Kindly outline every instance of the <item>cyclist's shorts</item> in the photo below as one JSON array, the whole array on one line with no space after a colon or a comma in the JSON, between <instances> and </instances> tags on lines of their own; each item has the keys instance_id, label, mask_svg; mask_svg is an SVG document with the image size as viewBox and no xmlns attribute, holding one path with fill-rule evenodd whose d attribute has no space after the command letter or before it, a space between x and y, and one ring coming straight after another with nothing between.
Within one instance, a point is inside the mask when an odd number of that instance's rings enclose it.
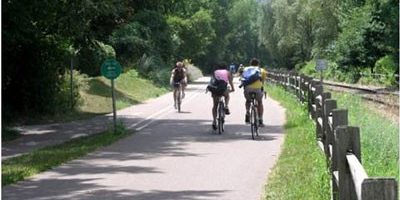
<instances>
[{"instance_id":1,"label":"cyclist's shorts","mask_svg":"<svg viewBox=\"0 0 400 200\"><path fill-rule=\"evenodd\" d=\"M260 102L261 102L263 97L264 93L261 89L247 88L245 88L244 91L244 95L246 100L250 100L251 98L250 93L253 92L256 94L256 100Z\"/></svg>"},{"instance_id":2,"label":"cyclist's shorts","mask_svg":"<svg viewBox=\"0 0 400 200\"><path fill-rule=\"evenodd\" d=\"M222 96L230 94L229 93L228 88L223 91L219 92L211 92L212 96L212 97L216 98Z\"/></svg>"},{"instance_id":3,"label":"cyclist's shorts","mask_svg":"<svg viewBox=\"0 0 400 200\"><path fill-rule=\"evenodd\" d=\"M179 84L184 85L185 85L185 83L184 79L182 79L180 80L175 81L175 79L172 84L172 85L174 88L178 88L179 86Z\"/></svg>"}]
</instances>

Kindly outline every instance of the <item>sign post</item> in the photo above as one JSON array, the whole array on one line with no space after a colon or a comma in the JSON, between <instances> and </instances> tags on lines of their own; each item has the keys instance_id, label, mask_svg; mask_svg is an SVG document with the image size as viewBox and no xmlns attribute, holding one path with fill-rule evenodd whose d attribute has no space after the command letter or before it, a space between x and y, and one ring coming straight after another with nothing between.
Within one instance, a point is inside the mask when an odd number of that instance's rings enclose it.
<instances>
[{"instance_id":1,"label":"sign post","mask_svg":"<svg viewBox=\"0 0 400 200\"><path fill-rule=\"evenodd\" d=\"M101 66L101 74L106 77L106 78L111 80L112 100L113 113L114 133L116 132L116 107L115 103L114 84L114 79L118 77L120 75L121 71L121 67L119 63L119 62L114 59L106 59Z\"/></svg>"},{"instance_id":2,"label":"sign post","mask_svg":"<svg viewBox=\"0 0 400 200\"><path fill-rule=\"evenodd\" d=\"M320 71L320 81L322 85L323 83L323 70L325 70L327 66L327 61L324 59L317 59L316 62L316 68L315 66L316 71Z\"/></svg>"}]
</instances>

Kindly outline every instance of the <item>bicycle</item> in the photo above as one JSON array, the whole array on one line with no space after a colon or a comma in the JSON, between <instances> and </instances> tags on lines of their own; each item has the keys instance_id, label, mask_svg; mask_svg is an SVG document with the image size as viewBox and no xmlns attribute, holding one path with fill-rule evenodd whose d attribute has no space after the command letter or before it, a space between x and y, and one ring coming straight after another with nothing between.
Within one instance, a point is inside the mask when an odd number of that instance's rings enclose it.
<instances>
[{"instance_id":1,"label":"bicycle","mask_svg":"<svg viewBox=\"0 0 400 200\"><path fill-rule=\"evenodd\" d=\"M217 106L217 124L218 134L222 134L222 132L224 132L225 113L225 110L224 95L223 97L222 95L218 97L219 99Z\"/></svg>"},{"instance_id":2,"label":"bicycle","mask_svg":"<svg viewBox=\"0 0 400 200\"><path fill-rule=\"evenodd\" d=\"M250 122L251 128L252 138L254 141L257 136L258 138L258 120L258 110L257 108L258 104L256 100L256 93L254 92L250 92L249 94L251 98L250 103Z\"/></svg>"},{"instance_id":3,"label":"bicycle","mask_svg":"<svg viewBox=\"0 0 400 200\"><path fill-rule=\"evenodd\" d=\"M180 82L175 82L174 84L174 88L175 104L175 109L179 110L177 111L180 112L181 112L182 95L182 87Z\"/></svg>"}]
</instances>

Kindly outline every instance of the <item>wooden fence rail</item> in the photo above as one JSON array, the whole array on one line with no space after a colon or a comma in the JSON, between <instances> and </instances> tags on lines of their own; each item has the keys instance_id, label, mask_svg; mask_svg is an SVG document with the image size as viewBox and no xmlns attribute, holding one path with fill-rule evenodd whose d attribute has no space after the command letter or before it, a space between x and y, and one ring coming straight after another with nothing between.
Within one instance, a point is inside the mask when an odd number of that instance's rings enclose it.
<instances>
[{"instance_id":1,"label":"wooden fence rail","mask_svg":"<svg viewBox=\"0 0 400 200\"><path fill-rule=\"evenodd\" d=\"M337 200L351 200L355 199L362 200L398 200L398 184L395 178L368 177L361 163L360 129L358 127L348 126L348 112L344 109L338 109L336 101L331 98L331 94L323 91L323 85L318 81L313 80L313 78L295 73L282 72L278 71L269 71L268 76L268 81L281 85L285 88L294 92L297 97L303 104L307 104L308 111L311 119L315 121L316 127L316 136L317 144L326 156L326 162L331 174L332 195L332 199Z\"/></svg>"}]
</instances>

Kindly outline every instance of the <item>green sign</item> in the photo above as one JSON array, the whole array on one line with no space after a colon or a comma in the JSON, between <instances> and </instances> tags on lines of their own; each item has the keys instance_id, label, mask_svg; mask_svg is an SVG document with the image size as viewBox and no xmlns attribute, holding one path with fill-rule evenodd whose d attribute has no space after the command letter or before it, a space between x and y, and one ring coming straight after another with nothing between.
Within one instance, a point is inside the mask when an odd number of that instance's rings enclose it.
<instances>
[{"instance_id":1,"label":"green sign","mask_svg":"<svg viewBox=\"0 0 400 200\"><path fill-rule=\"evenodd\" d=\"M117 78L120 75L121 71L121 66L118 61L117 61L114 59L106 59L101 66L101 74L105 77L112 80L113 79Z\"/></svg>"}]
</instances>

